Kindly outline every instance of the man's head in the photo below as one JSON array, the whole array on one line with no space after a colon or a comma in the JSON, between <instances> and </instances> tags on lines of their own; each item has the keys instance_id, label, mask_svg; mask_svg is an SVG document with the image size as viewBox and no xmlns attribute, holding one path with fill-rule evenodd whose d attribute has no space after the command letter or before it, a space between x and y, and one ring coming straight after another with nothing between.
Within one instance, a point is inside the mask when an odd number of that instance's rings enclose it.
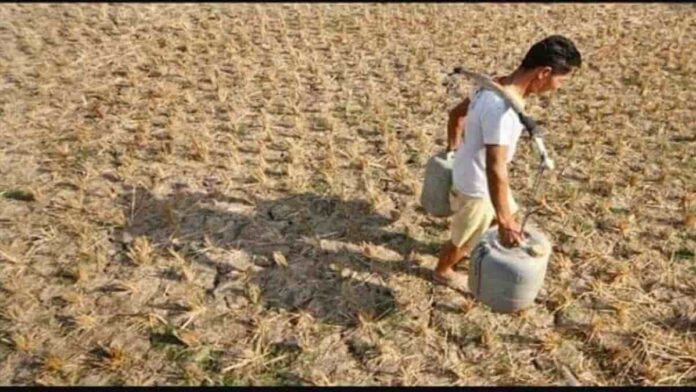
<instances>
[{"instance_id":1,"label":"man's head","mask_svg":"<svg viewBox=\"0 0 696 392\"><path fill-rule=\"evenodd\" d=\"M530 75L531 81L529 87L529 92L538 94L557 89L573 70L580 67L582 62L581 55L572 41L564 36L558 35L552 35L536 43L529 49L520 66L520 70L526 74Z\"/></svg>"}]
</instances>

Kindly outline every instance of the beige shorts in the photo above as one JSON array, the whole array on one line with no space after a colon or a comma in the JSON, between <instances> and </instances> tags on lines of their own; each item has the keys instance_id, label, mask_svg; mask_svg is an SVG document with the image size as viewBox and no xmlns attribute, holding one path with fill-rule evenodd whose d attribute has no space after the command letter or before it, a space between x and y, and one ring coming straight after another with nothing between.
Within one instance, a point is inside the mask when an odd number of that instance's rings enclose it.
<instances>
[{"instance_id":1,"label":"beige shorts","mask_svg":"<svg viewBox=\"0 0 696 392\"><path fill-rule=\"evenodd\" d=\"M472 249L479 240L481 236L491 225L495 218L495 210L489 198L479 198L461 194L453 189L450 193L449 197L451 207L454 212L451 223L451 241L456 247L460 248L465 246L468 252ZM508 191L511 214L515 214L519 209L510 191Z\"/></svg>"}]
</instances>

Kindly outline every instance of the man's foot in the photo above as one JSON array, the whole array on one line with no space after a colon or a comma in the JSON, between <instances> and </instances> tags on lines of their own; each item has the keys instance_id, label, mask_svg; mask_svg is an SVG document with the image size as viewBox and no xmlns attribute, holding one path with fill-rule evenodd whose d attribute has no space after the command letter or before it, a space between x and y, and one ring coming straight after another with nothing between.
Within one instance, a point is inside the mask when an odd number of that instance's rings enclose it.
<instances>
[{"instance_id":1,"label":"man's foot","mask_svg":"<svg viewBox=\"0 0 696 392\"><path fill-rule=\"evenodd\" d=\"M469 290L467 276L451 270L443 274L439 273L436 271L433 272L433 280L437 283L444 285L451 288L464 294L472 294Z\"/></svg>"}]
</instances>

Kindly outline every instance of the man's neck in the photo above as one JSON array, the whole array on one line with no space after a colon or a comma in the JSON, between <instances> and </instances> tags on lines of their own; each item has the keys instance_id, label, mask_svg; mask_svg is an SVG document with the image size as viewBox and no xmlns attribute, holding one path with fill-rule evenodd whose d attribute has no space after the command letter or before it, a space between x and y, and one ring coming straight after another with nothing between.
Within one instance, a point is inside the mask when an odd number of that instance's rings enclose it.
<instances>
[{"instance_id":1,"label":"man's neck","mask_svg":"<svg viewBox=\"0 0 696 392\"><path fill-rule=\"evenodd\" d=\"M515 71L501 80L501 85L512 88L513 90L521 96L526 98L530 93L529 88L531 84L533 76L530 73L526 72L519 68L518 67Z\"/></svg>"}]
</instances>

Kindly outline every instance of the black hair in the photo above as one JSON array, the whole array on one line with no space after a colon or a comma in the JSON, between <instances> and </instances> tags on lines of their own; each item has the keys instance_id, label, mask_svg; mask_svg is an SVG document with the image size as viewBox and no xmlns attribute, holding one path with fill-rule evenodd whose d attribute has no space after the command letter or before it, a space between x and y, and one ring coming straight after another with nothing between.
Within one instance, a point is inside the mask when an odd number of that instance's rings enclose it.
<instances>
[{"instance_id":1,"label":"black hair","mask_svg":"<svg viewBox=\"0 0 696 392\"><path fill-rule=\"evenodd\" d=\"M582 62L581 55L573 42L569 39L560 35L553 35L547 37L536 43L531 47L522 61L521 68L526 69L532 69L538 67L551 67L553 74L563 74L567 73L574 67L580 68Z\"/></svg>"}]
</instances>

